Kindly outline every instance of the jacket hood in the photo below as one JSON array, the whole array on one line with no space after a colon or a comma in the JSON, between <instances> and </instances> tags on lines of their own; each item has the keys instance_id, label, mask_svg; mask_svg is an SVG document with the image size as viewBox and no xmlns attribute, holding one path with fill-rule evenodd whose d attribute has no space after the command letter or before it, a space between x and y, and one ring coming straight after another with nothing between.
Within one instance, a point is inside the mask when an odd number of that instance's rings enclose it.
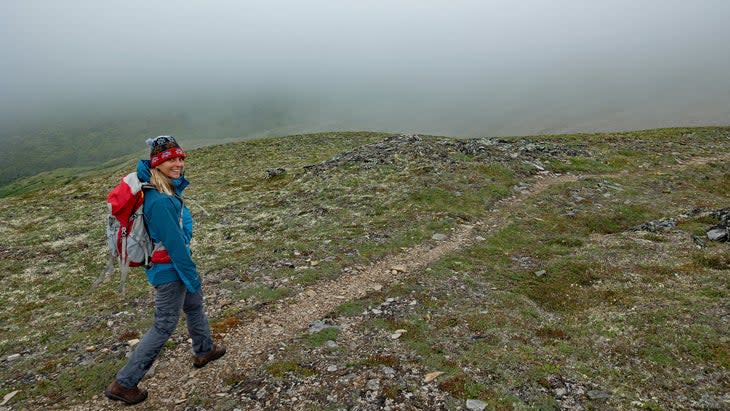
<instances>
[{"instance_id":1,"label":"jacket hood","mask_svg":"<svg viewBox=\"0 0 730 411\"><path fill-rule=\"evenodd\" d=\"M150 160L139 160L137 166L137 175L139 180L143 182L150 182L151 177Z\"/></svg>"},{"instance_id":2,"label":"jacket hood","mask_svg":"<svg viewBox=\"0 0 730 411\"><path fill-rule=\"evenodd\" d=\"M149 183L151 178L151 164L149 160L139 160L137 166L137 175L139 180L143 182ZM180 194L189 184L188 180L183 176L176 178L171 180L173 186L176 192L176 193Z\"/></svg>"}]
</instances>

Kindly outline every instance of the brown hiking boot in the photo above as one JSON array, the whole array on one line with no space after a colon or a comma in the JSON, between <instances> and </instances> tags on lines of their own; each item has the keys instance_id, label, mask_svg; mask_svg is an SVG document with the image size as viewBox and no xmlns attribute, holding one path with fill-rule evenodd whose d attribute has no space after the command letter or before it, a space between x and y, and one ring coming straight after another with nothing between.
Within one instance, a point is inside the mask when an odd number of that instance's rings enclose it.
<instances>
[{"instance_id":1,"label":"brown hiking boot","mask_svg":"<svg viewBox=\"0 0 730 411\"><path fill-rule=\"evenodd\" d=\"M125 388L116 380L110 384L104 392L105 396L113 400L121 401L127 404L136 404L145 400L148 395L148 391L145 389L141 389L136 386L132 388Z\"/></svg>"},{"instance_id":2,"label":"brown hiking boot","mask_svg":"<svg viewBox=\"0 0 730 411\"><path fill-rule=\"evenodd\" d=\"M195 357L193 362L194 368L199 368L203 367L210 362L218 359L222 357L226 352L226 348L222 345L214 344L212 350L207 354Z\"/></svg>"}]
</instances>

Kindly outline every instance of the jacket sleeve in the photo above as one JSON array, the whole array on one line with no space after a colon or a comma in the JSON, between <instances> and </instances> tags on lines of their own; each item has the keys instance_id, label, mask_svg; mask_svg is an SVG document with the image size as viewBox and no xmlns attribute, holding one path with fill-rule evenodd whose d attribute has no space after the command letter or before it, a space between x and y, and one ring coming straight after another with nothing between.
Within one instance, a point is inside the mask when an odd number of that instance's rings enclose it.
<instances>
[{"instance_id":1,"label":"jacket sleeve","mask_svg":"<svg viewBox=\"0 0 730 411\"><path fill-rule=\"evenodd\" d=\"M184 206L182 216L183 228L185 243L189 245L192 238L193 232L193 220L189 208Z\"/></svg>"},{"instance_id":2,"label":"jacket sleeve","mask_svg":"<svg viewBox=\"0 0 730 411\"><path fill-rule=\"evenodd\" d=\"M150 220L155 226L158 239L165 247L172 261L173 266L179 274L182 280L189 292L194 293L200 289L201 283L197 268L191 257L185 241L185 234L180 225L180 209L176 206L174 198L170 197L153 202L149 210L145 210Z\"/></svg>"}]
</instances>

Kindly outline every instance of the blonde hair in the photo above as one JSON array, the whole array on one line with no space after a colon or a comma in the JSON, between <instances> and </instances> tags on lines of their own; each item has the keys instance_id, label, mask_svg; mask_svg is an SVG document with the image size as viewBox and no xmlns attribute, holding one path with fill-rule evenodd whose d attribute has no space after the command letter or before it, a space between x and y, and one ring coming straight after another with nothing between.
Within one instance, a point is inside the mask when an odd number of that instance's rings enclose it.
<instances>
[{"instance_id":1,"label":"blonde hair","mask_svg":"<svg viewBox=\"0 0 730 411\"><path fill-rule=\"evenodd\" d=\"M169 195L174 195L173 185L172 184L170 178L165 175L160 171L156 168L151 169L151 174L150 183L160 192Z\"/></svg>"}]
</instances>

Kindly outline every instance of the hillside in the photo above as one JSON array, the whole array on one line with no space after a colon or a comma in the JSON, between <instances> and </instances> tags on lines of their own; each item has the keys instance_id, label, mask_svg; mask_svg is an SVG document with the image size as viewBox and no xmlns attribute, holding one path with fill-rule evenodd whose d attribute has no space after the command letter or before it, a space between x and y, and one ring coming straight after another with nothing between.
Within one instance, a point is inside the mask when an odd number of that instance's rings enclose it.
<instances>
[{"instance_id":1,"label":"hillside","mask_svg":"<svg viewBox=\"0 0 730 411\"><path fill-rule=\"evenodd\" d=\"M194 257L203 275L207 309L216 335L229 347L229 354L204 369L194 371L184 323L170 340L152 374L142 382L151 395L138 409L358 409L726 409L730 407L730 261L727 243L711 241L704 235L730 197L730 128L685 128L618 133L470 139L372 133L322 133L211 146L189 151L186 176L193 182L186 193L195 219ZM106 192L135 164L130 160L68 182L0 199L0 398L6 397L0 409L123 409L99 395L151 321L153 294L141 271L130 274L126 297L119 296L115 280L91 291L89 287L106 263L103 228Z\"/></svg>"},{"instance_id":2,"label":"hillside","mask_svg":"<svg viewBox=\"0 0 730 411\"><path fill-rule=\"evenodd\" d=\"M300 130L309 129L301 124L302 119L294 115L295 111L307 116L308 110L294 110L291 101L282 97L260 96L253 102L244 103L237 101L223 107L191 107L170 112L163 112L136 107L137 114L133 114L128 107L119 109L124 114L104 115L97 113L90 107L85 112L79 108L69 107L53 116L54 120L40 120L30 123L14 119L10 121L0 121L0 198L18 187L3 187L19 180L45 171L55 177L59 168L72 169L64 175L68 176L88 168L95 168L119 157L145 153L144 138L161 134L171 134L185 141L185 148L190 148L241 140L278 133L291 128ZM12 126L19 121L23 126Z\"/></svg>"}]
</instances>

